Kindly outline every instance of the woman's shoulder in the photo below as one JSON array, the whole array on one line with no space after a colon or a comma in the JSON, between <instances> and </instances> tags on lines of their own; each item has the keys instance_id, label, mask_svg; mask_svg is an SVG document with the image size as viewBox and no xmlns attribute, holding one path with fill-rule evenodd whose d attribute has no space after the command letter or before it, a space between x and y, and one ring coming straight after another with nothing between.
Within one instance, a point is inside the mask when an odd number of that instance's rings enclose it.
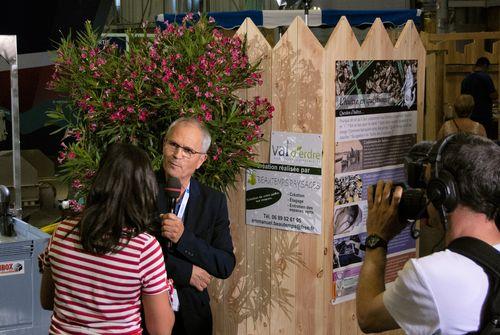
<instances>
[{"instance_id":1,"label":"woman's shoulder","mask_svg":"<svg viewBox=\"0 0 500 335\"><path fill-rule=\"evenodd\" d=\"M151 234L147 232L142 232L144 233L141 233L132 238L131 241L137 244L145 246L146 245L157 242L157 239Z\"/></svg>"}]
</instances>

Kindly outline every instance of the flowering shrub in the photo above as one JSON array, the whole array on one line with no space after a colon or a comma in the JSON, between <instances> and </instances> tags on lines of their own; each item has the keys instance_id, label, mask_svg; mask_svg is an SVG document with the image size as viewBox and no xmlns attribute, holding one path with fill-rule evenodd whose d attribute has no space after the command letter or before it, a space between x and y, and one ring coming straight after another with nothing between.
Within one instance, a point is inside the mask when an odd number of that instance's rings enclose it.
<instances>
[{"instance_id":1,"label":"flowering shrub","mask_svg":"<svg viewBox=\"0 0 500 335\"><path fill-rule=\"evenodd\" d=\"M85 196L91 183L101 155L109 144L115 142L130 142L146 150L151 158L155 169L161 169L162 138L171 122L181 116L192 116L204 121L212 135L212 145L209 151L209 158L195 176L203 183L223 191L233 183L241 168L254 166L252 146L262 140L261 125L272 117L273 107L266 99L255 97L249 100L239 98L234 94L238 90L262 84L258 64L249 64L244 42L238 37L226 37L213 26L213 22L203 17L196 21L188 14L181 25L168 24L162 32L158 27L150 37L144 29L140 35L128 33L129 49L121 52L116 45L100 41L87 22L86 31L75 40L63 39L59 48L51 88L64 94L55 111L48 114L56 123L63 121L66 133L59 156L62 176L71 183L77 198Z\"/></svg>"}]
</instances>

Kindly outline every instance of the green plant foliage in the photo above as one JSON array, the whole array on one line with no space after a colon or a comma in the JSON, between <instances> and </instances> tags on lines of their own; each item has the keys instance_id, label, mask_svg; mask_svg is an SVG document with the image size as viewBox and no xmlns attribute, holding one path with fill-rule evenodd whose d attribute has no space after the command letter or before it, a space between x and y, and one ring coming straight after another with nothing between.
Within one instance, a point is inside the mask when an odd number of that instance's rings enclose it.
<instances>
[{"instance_id":1,"label":"green plant foliage","mask_svg":"<svg viewBox=\"0 0 500 335\"><path fill-rule=\"evenodd\" d=\"M250 65L245 48L245 42L238 37L226 37L214 27L210 19L203 17L196 21L188 14L181 25L168 24L165 30L156 29L153 35L128 33L128 50L120 51L117 45L101 41L87 22L85 32L78 35L76 40L63 39L59 47L53 78L49 86L63 95L56 108L48 114L55 124L64 124L65 136L59 156L61 176L71 183L77 198L84 198L90 186L101 155L111 142L128 142L139 146L147 151L156 170L161 169L162 153L162 139L171 122L181 116L193 116L206 123L212 135L212 145L209 151L209 158L195 176L203 183L220 190L225 190L234 183L240 169L254 166L252 147L262 140L261 125L271 118L274 107L265 99L255 97L249 100L241 99L234 94L238 90L262 84L258 63Z\"/></svg>"}]
</instances>

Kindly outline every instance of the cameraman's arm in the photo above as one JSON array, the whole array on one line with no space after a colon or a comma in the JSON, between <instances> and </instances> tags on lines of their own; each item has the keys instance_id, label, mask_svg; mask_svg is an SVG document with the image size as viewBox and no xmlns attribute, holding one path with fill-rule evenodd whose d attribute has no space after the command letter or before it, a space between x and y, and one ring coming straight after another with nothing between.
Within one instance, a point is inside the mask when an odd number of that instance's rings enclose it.
<instances>
[{"instance_id":1,"label":"cameraman's arm","mask_svg":"<svg viewBox=\"0 0 500 335\"><path fill-rule=\"evenodd\" d=\"M356 298L358 323L361 329L366 333L400 328L389 313L383 303L383 294L385 290L385 285L384 281L386 262L386 255L387 251L382 247L374 249L366 249L364 260L359 278ZM368 207L367 230L368 235L375 234L388 241L400 232L405 227L398 222L398 207L402 194L402 187L397 187L392 196L392 202L390 197L392 186L392 182L385 183L382 181L378 181L375 193L373 195L373 188L368 188Z\"/></svg>"}]
</instances>

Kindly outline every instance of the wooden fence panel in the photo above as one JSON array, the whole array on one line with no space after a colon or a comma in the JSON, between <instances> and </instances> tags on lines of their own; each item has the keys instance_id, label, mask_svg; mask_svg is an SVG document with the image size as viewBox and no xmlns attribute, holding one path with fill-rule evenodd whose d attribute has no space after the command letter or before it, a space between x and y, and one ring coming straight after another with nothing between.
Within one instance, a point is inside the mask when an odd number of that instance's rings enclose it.
<instances>
[{"instance_id":1,"label":"wooden fence panel","mask_svg":"<svg viewBox=\"0 0 500 335\"><path fill-rule=\"evenodd\" d=\"M348 22L344 16L335 28L324 49L300 18L295 19L273 49L249 18L236 33L247 38L249 57L252 63L262 58L263 86L237 92L240 97L250 98L256 95L270 98L276 109L273 120L265 126L265 142L256 147L258 162L269 162L270 130L305 133L321 133L323 137L323 157L322 174L323 188L322 211L322 235L306 234L249 226L245 222L245 178L243 174L240 181L228 195L230 208L231 226L237 259L237 267L230 279L223 281L214 281L211 286L215 334L237 334L292 335L296 334L327 335L361 334L355 316L355 300L332 306L333 232L335 121L335 60L418 59L418 139L422 138L423 121L425 52L413 22L408 22L394 46L381 21L377 20L369 31L364 43L360 46Z\"/></svg>"}]
</instances>

